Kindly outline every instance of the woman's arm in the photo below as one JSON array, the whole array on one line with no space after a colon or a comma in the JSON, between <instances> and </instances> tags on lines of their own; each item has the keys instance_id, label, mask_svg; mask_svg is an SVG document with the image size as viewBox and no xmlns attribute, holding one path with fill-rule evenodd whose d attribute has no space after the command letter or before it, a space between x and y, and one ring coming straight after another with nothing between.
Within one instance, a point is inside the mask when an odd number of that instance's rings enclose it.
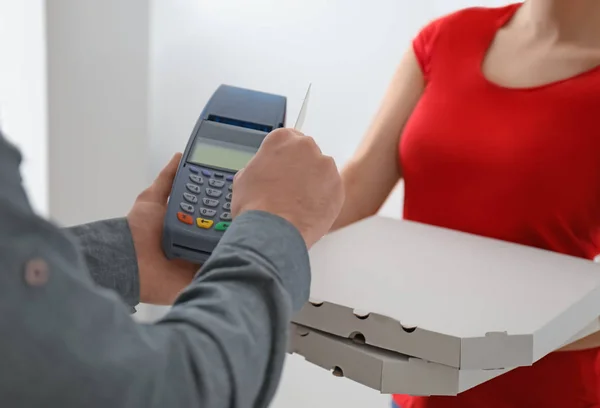
<instances>
[{"instance_id":1,"label":"woman's arm","mask_svg":"<svg viewBox=\"0 0 600 408\"><path fill-rule=\"evenodd\" d=\"M369 129L353 157L342 171L342 176L346 197L345 203L339 216L331 230L338 229L372 215L378 211L402 175L398 160L398 144L404 127L420 98L425 88L425 79L412 47L404 56L388 88L380 108Z\"/></svg>"}]
</instances>

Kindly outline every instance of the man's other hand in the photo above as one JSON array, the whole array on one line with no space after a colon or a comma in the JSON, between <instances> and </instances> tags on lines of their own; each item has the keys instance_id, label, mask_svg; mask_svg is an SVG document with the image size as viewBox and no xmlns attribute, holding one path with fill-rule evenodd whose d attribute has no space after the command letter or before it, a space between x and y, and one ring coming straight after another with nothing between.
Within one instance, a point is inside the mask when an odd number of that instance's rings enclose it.
<instances>
[{"instance_id":1,"label":"man's other hand","mask_svg":"<svg viewBox=\"0 0 600 408\"><path fill-rule=\"evenodd\" d=\"M291 129L278 129L268 134L258 152L245 168L236 175L233 189L232 212L234 216L250 210L261 210L277 215L287 220L299 230L309 248L327 233L340 211L344 200L344 194L341 179L335 163L331 157L323 155L313 139Z\"/></svg>"},{"instance_id":2,"label":"man's other hand","mask_svg":"<svg viewBox=\"0 0 600 408\"><path fill-rule=\"evenodd\" d=\"M165 257L161 244L164 219L167 209L167 202L182 154L176 154L162 171L150 187L143 191L137 198L127 218L131 230L138 263L140 286L140 302L163 305L171 305L181 290L191 282L200 266L181 260L169 260Z\"/></svg>"}]
</instances>

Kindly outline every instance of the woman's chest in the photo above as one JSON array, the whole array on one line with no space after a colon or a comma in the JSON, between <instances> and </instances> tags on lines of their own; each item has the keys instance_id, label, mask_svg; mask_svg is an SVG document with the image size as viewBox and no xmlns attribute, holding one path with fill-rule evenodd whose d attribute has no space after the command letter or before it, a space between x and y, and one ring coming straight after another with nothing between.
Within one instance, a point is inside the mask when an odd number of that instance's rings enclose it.
<instances>
[{"instance_id":1,"label":"woman's chest","mask_svg":"<svg viewBox=\"0 0 600 408\"><path fill-rule=\"evenodd\" d=\"M401 141L401 161L404 172L419 171L449 171L458 175L473 172L512 175L523 178L574 177L589 177L590 172L596 173L593 177L600 178L600 86L593 92L589 88L563 92L525 92L513 92L492 88L488 90L472 86L451 86L446 87L432 86L427 89L406 126Z\"/></svg>"},{"instance_id":2,"label":"woman's chest","mask_svg":"<svg viewBox=\"0 0 600 408\"><path fill-rule=\"evenodd\" d=\"M600 200L600 85L593 93L591 89L579 89L566 92L508 92L499 88L485 88L461 84L459 80L444 87L429 86L406 126L400 142L400 162L407 185L418 186L414 191L440 192L437 199L466 202L476 196L482 205L494 206L501 202L509 203L516 208L526 204L526 208L543 208L547 211L567 214L587 206L597 207Z\"/></svg>"}]
</instances>

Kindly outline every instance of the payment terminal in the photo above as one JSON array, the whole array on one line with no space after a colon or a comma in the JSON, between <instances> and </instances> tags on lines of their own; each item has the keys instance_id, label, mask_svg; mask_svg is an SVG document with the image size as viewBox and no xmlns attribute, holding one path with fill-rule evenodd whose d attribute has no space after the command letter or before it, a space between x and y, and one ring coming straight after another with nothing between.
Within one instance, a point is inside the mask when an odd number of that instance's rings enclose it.
<instances>
[{"instance_id":1,"label":"payment terminal","mask_svg":"<svg viewBox=\"0 0 600 408\"><path fill-rule=\"evenodd\" d=\"M286 97L225 85L221 85L214 93L199 117L184 151L170 195L164 225L162 244L166 256L170 259L183 259L200 264L206 261L230 224L232 217L230 210L233 191L232 184L235 173L244 167L257 151L266 135L274 129L284 127L286 115Z\"/></svg>"}]
</instances>

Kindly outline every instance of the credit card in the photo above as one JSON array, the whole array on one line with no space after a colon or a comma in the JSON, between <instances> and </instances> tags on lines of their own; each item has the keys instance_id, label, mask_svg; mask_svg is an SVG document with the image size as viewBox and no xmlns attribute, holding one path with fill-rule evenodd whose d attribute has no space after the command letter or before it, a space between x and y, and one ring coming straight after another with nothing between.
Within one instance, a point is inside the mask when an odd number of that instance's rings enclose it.
<instances>
[{"instance_id":1,"label":"credit card","mask_svg":"<svg viewBox=\"0 0 600 408\"><path fill-rule=\"evenodd\" d=\"M306 115L308 103L309 100L312 83L310 83L308 88L297 119L294 128L296 130L301 131Z\"/></svg>"}]
</instances>

